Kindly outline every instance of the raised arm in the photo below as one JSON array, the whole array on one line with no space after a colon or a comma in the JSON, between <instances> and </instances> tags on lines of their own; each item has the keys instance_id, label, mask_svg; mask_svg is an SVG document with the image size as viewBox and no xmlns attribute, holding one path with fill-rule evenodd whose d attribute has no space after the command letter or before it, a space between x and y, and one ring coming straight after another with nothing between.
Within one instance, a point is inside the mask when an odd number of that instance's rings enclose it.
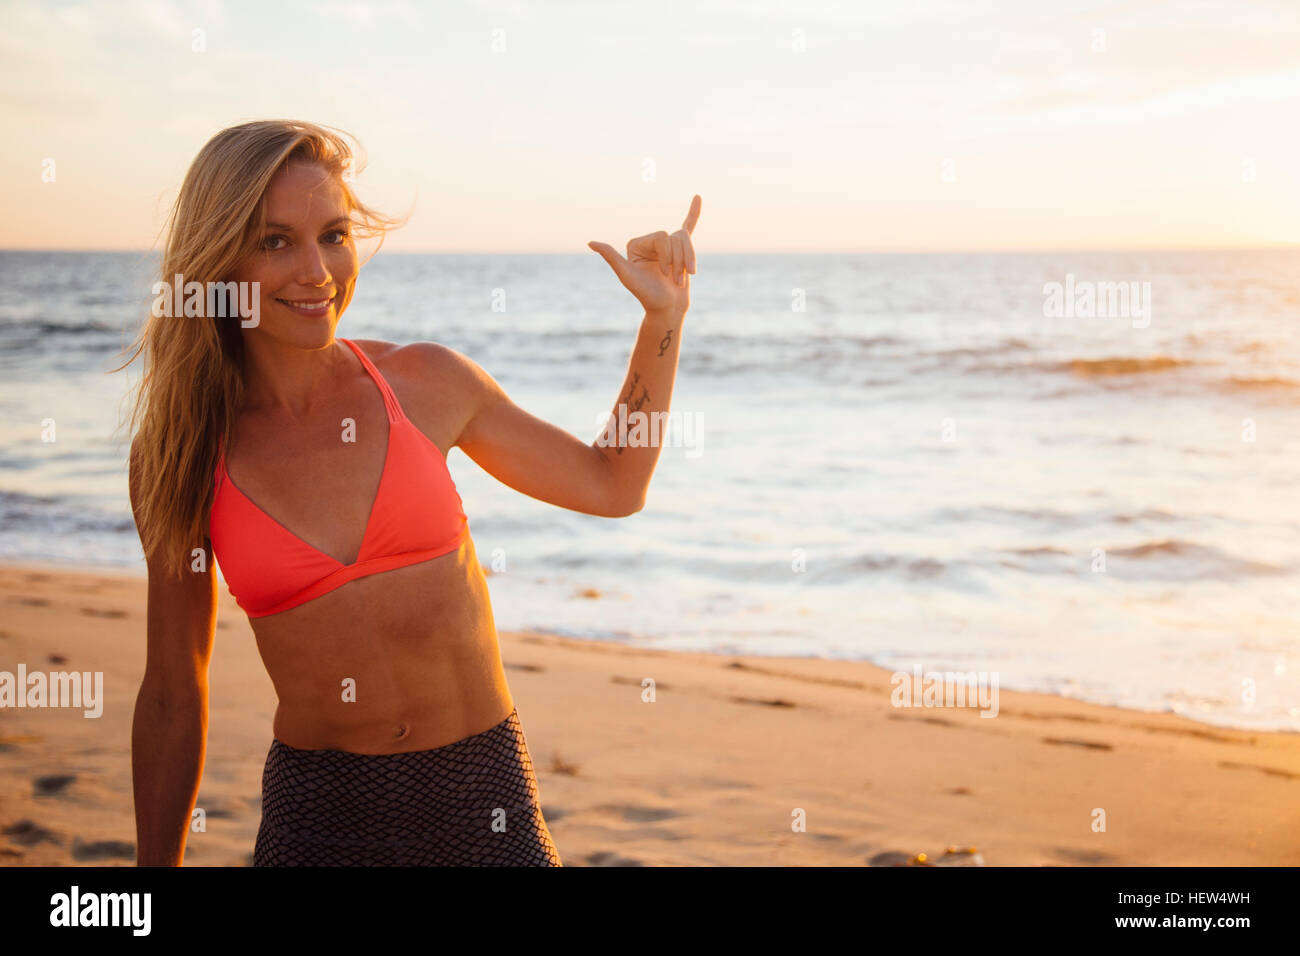
<instances>
[{"instance_id":1,"label":"raised arm","mask_svg":"<svg viewBox=\"0 0 1300 956\"><path fill-rule=\"evenodd\" d=\"M463 396L462 429L454 444L504 484L540 500L583 513L612 517L629 515L642 508L660 450L658 444L608 444L608 436L621 440L617 429L604 429L590 445L519 408L492 377L471 360L449 349L441 349L440 367L456 381L456 394ZM638 411L648 416L668 411L674 383L685 314L689 308L690 276L697 270L691 234L699 215L701 199L695 195L682 229L671 235L659 231L628 242L626 260L604 242L588 244L604 257L625 287L635 295L645 312L622 386L613 404L612 421L617 424Z\"/></svg>"}]
</instances>

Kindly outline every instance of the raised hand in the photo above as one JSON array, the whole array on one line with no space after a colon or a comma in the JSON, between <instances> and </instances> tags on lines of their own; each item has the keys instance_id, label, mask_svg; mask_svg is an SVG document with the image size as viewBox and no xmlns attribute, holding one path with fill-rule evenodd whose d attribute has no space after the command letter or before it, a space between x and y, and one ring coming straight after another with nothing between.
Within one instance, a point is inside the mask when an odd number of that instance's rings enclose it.
<instances>
[{"instance_id":1,"label":"raised hand","mask_svg":"<svg viewBox=\"0 0 1300 956\"><path fill-rule=\"evenodd\" d=\"M690 276L696 272L696 259L692 241L692 233L699 217L702 201L700 195L695 195L681 229L671 234L661 230L628 241L626 259L606 243L592 241L587 245L604 258L624 285L637 299L648 313L685 313L689 307Z\"/></svg>"}]
</instances>

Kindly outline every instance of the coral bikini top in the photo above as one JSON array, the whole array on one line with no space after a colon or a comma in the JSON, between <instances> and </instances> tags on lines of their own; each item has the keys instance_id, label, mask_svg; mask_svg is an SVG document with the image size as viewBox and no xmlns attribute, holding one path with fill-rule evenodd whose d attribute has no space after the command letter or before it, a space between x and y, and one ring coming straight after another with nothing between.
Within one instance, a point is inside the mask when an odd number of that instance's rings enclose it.
<instances>
[{"instance_id":1,"label":"coral bikini top","mask_svg":"<svg viewBox=\"0 0 1300 956\"><path fill-rule=\"evenodd\" d=\"M210 534L213 550L232 595L250 618L280 613L315 599L355 579L421 562L457 550L468 533L468 521L442 452L405 415L390 386L360 348L350 340L339 339L351 348L376 384L384 400L389 425L386 457L358 556L352 564L344 564L302 540L256 505L232 482L226 470L224 452L219 455L210 520Z\"/></svg>"}]
</instances>

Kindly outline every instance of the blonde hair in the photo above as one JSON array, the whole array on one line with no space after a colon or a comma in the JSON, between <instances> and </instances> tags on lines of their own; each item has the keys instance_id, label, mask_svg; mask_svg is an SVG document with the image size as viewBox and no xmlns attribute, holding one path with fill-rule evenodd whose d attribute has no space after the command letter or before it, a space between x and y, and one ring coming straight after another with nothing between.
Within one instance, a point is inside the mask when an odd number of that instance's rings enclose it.
<instances>
[{"instance_id":1,"label":"blonde hair","mask_svg":"<svg viewBox=\"0 0 1300 956\"><path fill-rule=\"evenodd\" d=\"M189 562L191 552L205 543L220 440L228 448L243 390L243 344L238 317L177 318L151 314L140 330L124 368L143 355L144 369L129 422L135 437L132 447L132 479L137 524L146 556L156 555L178 577ZM167 286L178 273L187 282L226 282L240 264L256 252L265 221L264 195L275 173L291 162L318 164L341 183L354 219L354 236L380 236L402 221L382 215L359 201L349 185L355 154L344 131L305 122L268 119L223 129L205 144L191 164L169 215L159 275Z\"/></svg>"}]
</instances>

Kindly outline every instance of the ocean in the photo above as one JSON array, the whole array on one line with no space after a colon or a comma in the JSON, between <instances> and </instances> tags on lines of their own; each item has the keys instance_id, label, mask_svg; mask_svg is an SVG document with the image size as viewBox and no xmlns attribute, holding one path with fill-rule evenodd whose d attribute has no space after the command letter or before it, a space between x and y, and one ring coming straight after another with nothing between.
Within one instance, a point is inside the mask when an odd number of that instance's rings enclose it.
<instances>
[{"instance_id":1,"label":"ocean","mask_svg":"<svg viewBox=\"0 0 1300 956\"><path fill-rule=\"evenodd\" d=\"M456 449L448 458L481 559L501 569L488 577L497 626L670 649L872 660L888 668L997 673L1000 686L1182 715L1213 726L1300 730L1300 506L1300 251L883 255L700 255L672 406L692 423L664 446L643 512L618 520L572 513L513 492ZM0 557L144 569L126 492L125 397L139 370L110 374L152 301L154 259L143 253L0 252ZM617 398L642 312L595 252L578 255L379 255L365 265L339 334L401 342L432 339L474 358L526 409L590 442Z\"/></svg>"}]
</instances>

